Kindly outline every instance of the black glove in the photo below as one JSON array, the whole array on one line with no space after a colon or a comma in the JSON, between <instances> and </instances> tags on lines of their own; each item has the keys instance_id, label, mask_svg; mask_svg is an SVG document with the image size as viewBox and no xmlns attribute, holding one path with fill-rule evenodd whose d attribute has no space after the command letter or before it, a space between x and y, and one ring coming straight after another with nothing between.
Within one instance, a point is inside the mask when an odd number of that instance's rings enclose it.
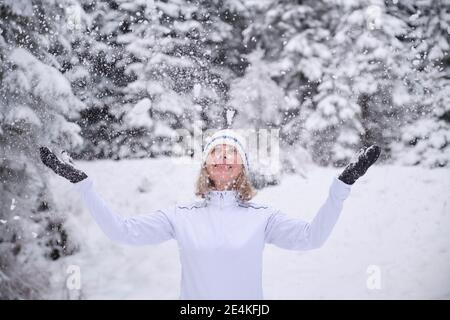
<instances>
[{"instance_id":1,"label":"black glove","mask_svg":"<svg viewBox=\"0 0 450 320\"><path fill-rule=\"evenodd\" d=\"M379 156L381 151L379 146L375 145L372 145L368 147L361 148L355 156L353 160L344 168L343 172L339 175L338 179L342 181L347 184L352 184L360 177L365 174L368 168L377 160Z\"/></svg>"},{"instance_id":2,"label":"black glove","mask_svg":"<svg viewBox=\"0 0 450 320\"><path fill-rule=\"evenodd\" d=\"M42 161L46 166L50 168L57 174L67 179L72 183L76 183L88 177L84 172L76 168L72 160L64 149L61 153L63 157L67 158L67 160L62 160L57 157L48 147L42 146L39 148L40 152L40 157Z\"/></svg>"}]
</instances>

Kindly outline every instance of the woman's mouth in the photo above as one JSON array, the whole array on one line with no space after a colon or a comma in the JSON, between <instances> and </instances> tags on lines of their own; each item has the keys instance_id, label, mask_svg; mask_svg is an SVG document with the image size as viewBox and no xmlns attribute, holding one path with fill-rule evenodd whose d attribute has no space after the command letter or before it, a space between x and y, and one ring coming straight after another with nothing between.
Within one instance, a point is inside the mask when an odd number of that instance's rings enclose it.
<instances>
[{"instance_id":1,"label":"woman's mouth","mask_svg":"<svg viewBox=\"0 0 450 320\"><path fill-rule=\"evenodd\" d=\"M231 169L232 167L232 165L226 164L214 164L214 168L223 169Z\"/></svg>"}]
</instances>

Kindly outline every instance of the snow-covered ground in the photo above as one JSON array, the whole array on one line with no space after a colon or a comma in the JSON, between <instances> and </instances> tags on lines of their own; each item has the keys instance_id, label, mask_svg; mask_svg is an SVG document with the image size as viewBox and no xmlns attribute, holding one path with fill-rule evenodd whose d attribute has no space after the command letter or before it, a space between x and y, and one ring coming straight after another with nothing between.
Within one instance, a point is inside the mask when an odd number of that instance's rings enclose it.
<instances>
[{"instance_id":1,"label":"snow-covered ground","mask_svg":"<svg viewBox=\"0 0 450 320\"><path fill-rule=\"evenodd\" d=\"M450 299L450 168L430 170L421 168L378 165L370 168L366 175L356 182L345 204L342 215L326 244L318 250L302 252L285 250L268 244L264 253L263 284L265 299ZM82 299L178 299L181 271L176 240L171 240L155 246L134 247L115 244L104 235L91 217L70 183L54 174L51 184L58 209L67 214L69 232L80 244L80 252L66 259L63 263L79 265L81 271ZM191 201L199 166L176 164L171 159L77 162L78 166L94 178L99 193L116 212L126 215L148 212L176 202ZM292 215L310 220L325 199L332 179L339 171L331 168L310 167L306 179L297 175L285 176L281 185L261 190L253 201L267 203ZM381 289L369 289L367 285L368 278L373 279L378 274L370 274L369 270L379 270Z\"/></svg>"}]
</instances>

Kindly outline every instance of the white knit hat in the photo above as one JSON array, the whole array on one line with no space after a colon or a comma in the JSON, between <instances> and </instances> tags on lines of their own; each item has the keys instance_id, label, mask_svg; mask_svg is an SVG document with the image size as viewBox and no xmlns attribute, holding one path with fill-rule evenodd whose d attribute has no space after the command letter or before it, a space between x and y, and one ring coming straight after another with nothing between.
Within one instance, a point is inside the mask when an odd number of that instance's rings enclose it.
<instances>
[{"instance_id":1,"label":"white knit hat","mask_svg":"<svg viewBox=\"0 0 450 320\"><path fill-rule=\"evenodd\" d=\"M205 145L203 149L202 160L202 164L204 164L210 151L216 146L222 144L226 144L235 147L241 158L244 166L245 171L248 175L249 169L249 164L247 152L247 147L246 140L240 135L235 131L231 129L224 129L216 132L210 137L206 139Z\"/></svg>"}]
</instances>

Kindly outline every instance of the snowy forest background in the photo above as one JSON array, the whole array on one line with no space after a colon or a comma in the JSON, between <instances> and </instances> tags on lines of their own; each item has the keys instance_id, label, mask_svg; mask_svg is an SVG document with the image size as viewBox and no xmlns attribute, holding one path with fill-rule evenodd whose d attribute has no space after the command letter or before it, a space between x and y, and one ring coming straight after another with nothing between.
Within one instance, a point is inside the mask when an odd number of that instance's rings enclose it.
<instances>
[{"instance_id":1,"label":"snowy forest background","mask_svg":"<svg viewBox=\"0 0 450 320\"><path fill-rule=\"evenodd\" d=\"M65 227L66 215L58 210L50 189L50 175L40 162L37 145L46 145L56 149L66 149L78 161L138 159L186 155L173 153L177 129L236 128L280 128L283 173L296 173L305 162L331 168L342 168L361 146L376 143L382 148L379 164L437 170L450 167L450 0L362 0L310 0L196 0L0 0L0 299L28 299L61 296L65 287L53 288L55 266L68 256L76 255L82 248Z\"/></svg>"}]
</instances>

